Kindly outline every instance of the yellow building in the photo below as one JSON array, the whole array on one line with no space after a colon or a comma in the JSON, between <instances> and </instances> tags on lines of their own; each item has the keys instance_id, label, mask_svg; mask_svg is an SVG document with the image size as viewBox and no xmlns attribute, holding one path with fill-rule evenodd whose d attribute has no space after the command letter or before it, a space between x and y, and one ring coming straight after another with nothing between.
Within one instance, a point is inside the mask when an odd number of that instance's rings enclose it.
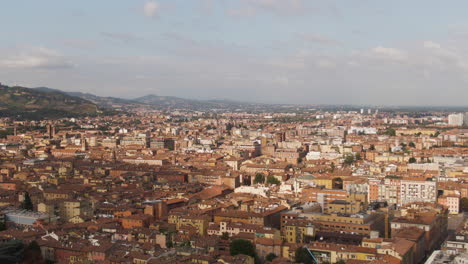
<instances>
[{"instance_id":1,"label":"yellow building","mask_svg":"<svg viewBox=\"0 0 468 264\"><path fill-rule=\"evenodd\" d=\"M183 227L185 226L189 226L194 227L197 231L198 234L202 235L206 235L208 226L210 221L209 217L207 216L193 216L185 215L187 216L174 215L170 215L169 218L169 222L170 224L174 224L176 225L176 229L179 230Z\"/></svg>"},{"instance_id":2,"label":"yellow building","mask_svg":"<svg viewBox=\"0 0 468 264\"><path fill-rule=\"evenodd\" d=\"M359 246L341 244L327 243L313 243L305 245L311 252L320 262L326 262L335 263L340 260L345 260L343 261L352 260L356 260L371 261L376 259L378 254L376 249L371 248L367 248ZM294 255L294 253L289 253L289 256Z\"/></svg>"},{"instance_id":3,"label":"yellow building","mask_svg":"<svg viewBox=\"0 0 468 264\"><path fill-rule=\"evenodd\" d=\"M311 237L315 236L315 229L311 222L309 221L294 221L288 223L283 226L283 232L284 240L289 243L305 243L305 239L307 236Z\"/></svg>"},{"instance_id":4,"label":"yellow building","mask_svg":"<svg viewBox=\"0 0 468 264\"><path fill-rule=\"evenodd\" d=\"M76 216L82 216L89 217L93 216L93 210L91 202L86 200L80 200L82 201L74 200L66 200L62 202L61 202L59 206L59 215L61 219L65 221L69 221L71 219Z\"/></svg>"},{"instance_id":5,"label":"yellow building","mask_svg":"<svg viewBox=\"0 0 468 264\"><path fill-rule=\"evenodd\" d=\"M323 209L328 213L333 213L333 212L337 213L348 214L355 214L360 212L364 209L362 203L357 201L356 201L335 200L327 204L327 207Z\"/></svg>"},{"instance_id":6,"label":"yellow building","mask_svg":"<svg viewBox=\"0 0 468 264\"><path fill-rule=\"evenodd\" d=\"M434 135L438 132L437 131L436 129L398 129L395 131L396 135L415 135L421 133L419 134L426 135Z\"/></svg>"},{"instance_id":7,"label":"yellow building","mask_svg":"<svg viewBox=\"0 0 468 264\"><path fill-rule=\"evenodd\" d=\"M332 189L333 187L333 179L331 178L325 178L319 177L321 178L316 178L312 180L317 186L325 186L326 189Z\"/></svg>"}]
</instances>

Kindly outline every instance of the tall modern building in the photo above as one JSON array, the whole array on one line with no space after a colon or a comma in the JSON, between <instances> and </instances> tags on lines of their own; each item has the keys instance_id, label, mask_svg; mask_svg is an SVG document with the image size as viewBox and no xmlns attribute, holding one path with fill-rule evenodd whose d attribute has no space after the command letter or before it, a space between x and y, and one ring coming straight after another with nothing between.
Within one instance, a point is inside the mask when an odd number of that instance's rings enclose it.
<instances>
[{"instance_id":1,"label":"tall modern building","mask_svg":"<svg viewBox=\"0 0 468 264\"><path fill-rule=\"evenodd\" d=\"M456 114L452 114L448 115L448 123L449 125L458 126L462 126L464 123L465 115L462 113L458 113Z\"/></svg>"}]
</instances>

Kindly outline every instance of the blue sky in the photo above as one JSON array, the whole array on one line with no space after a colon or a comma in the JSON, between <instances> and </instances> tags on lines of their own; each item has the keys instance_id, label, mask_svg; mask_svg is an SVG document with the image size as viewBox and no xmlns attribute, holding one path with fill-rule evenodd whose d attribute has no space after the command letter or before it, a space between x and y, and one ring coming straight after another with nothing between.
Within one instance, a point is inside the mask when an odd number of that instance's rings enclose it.
<instances>
[{"instance_id":1,"label":"blue sky","mask_svg":"<svg viewBox=\"0 0 468 264\"><path fill-rule=\"evenodd\" d=\"M16 0L2 3L0 54L0 81L9 85L17 84L31 87L44 86L70 91L81 91L104 95L130 98L152 93L202 99L213 98L282 103L403 105L467 105L468 91L468 32L467 1L415 0L411 1L343 0L159 0L150 1L130 0L31 1Z\"/></svg>"}]
</instances>

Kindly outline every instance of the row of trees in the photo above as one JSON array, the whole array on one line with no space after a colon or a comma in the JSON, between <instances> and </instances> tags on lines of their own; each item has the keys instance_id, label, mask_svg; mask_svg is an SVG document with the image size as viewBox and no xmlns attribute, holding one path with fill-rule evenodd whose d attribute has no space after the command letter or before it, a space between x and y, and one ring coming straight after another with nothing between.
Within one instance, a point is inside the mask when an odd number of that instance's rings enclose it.
<instances>
[{"instance_id":1,"label":"row of trees","mask_svg":"<svg viewBox=\"0 0 468 264\"><path fill-rule=\"evenodd\" d=\"M254 179L254 184L261 184L265 183L265 175L261 174L262 173L257 173ZM274 184L279 185L281 182L274 176L273 175L269 175L266 179L266 183L269 184L273 185Z\"/></svg>"}]
</instances>

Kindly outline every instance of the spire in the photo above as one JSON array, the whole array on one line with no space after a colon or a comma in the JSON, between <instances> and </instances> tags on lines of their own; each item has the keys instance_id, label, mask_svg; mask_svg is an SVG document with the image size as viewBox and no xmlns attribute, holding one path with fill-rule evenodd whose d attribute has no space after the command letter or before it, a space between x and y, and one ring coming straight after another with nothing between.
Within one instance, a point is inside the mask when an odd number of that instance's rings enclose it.
<instances>
[{"instance_id":1,"label":"spire","mask_svg":"<svg viewBox=\"0 0 468 264\"><path fill-rule=\"evenodd\" d=\"M81 151L86 151L87 149L86 139L84 135L82 133L81 136Z\"/></svg>"}]
</instances>

